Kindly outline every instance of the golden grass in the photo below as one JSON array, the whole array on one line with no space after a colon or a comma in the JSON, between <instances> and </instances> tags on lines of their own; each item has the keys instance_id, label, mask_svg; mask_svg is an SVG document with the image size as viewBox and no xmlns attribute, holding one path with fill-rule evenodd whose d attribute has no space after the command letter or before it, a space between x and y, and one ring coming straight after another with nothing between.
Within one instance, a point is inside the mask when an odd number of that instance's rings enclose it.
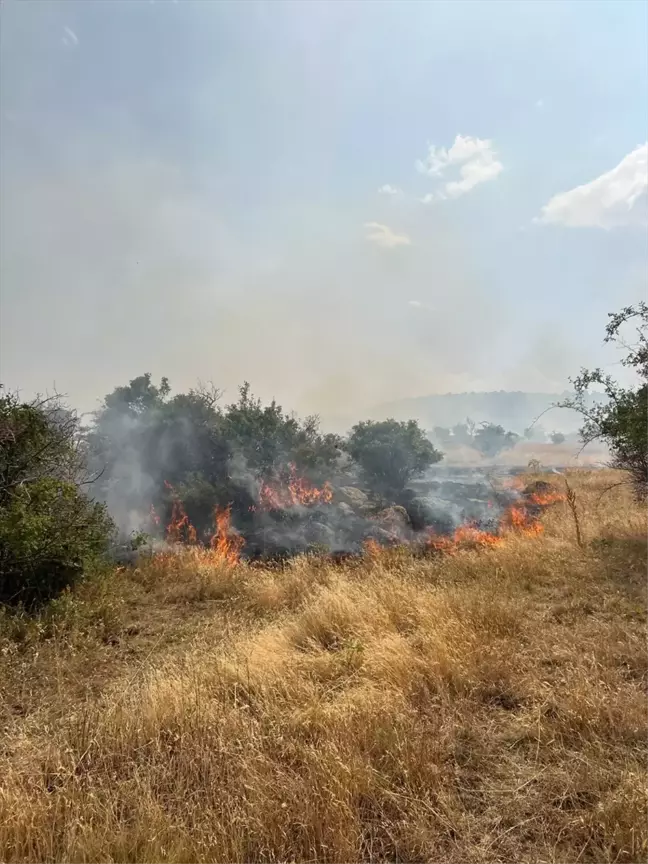
<instances>
[{"instance_id":1,"label":"golden grass","mask_svg":"<svg viewBox=\"0 0 648 864\"><path fill-rule=\"evenodd\" d=\"M646 860L646 676L645 515L622 487L601 494L614 478L609 471L571 474L585 546L576 546L572 516L564 504L555 505L544 515L545 532L540 538L512 535L498 548L423 559L399 549L337 566L322 560L296 559L280 569L207 567L193 555L144 564L138 571L113 574L102 589L89 587L70 600L61 620L42 634L4 641L5 707L21 700L28 708L7 713L0 759L0 859L8 861L470 861L625 862ZM101 618L117 597L108 630ZM24 696L32 675L31 701ZM113 651L113 673L105 668ZM85 602L84 614L70 611Z\"/></svg>"}]
</instances>

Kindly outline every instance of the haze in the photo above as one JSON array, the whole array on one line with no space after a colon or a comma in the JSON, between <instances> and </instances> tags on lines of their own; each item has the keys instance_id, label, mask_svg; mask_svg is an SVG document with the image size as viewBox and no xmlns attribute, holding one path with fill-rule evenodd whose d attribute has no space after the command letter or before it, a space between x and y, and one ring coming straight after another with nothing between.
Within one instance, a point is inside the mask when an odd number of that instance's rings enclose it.
<instances>
[{"instance_id":1,"label":"haze","mask_svg":"<svg viewBox=\"0 0 648 864\"><path fill-rule=\"evenodd\" d=\"M5 2L1 11L1 381L28 394L56 387L86 411L115 386L145 371L168 376L176 391L209 379L231 396L245 378L256 393L334 425L355 420L381 402L450 391L508 389L560 392L582 365L604 365L617 373L618 357L601 346L606 314L644 295L646 278L648 46L647 6L637 2L572 3L245 2Z\"/></svg>"}]
</instances>

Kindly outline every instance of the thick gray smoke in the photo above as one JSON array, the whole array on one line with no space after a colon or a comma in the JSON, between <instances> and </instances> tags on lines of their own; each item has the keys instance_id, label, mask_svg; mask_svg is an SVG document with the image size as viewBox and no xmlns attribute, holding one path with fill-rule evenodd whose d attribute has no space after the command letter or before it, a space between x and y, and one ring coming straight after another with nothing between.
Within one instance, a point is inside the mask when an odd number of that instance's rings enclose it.
<instances>
[{"instance_id":1,"label":"thick gray smoke","mask_svg":"<svg viewBox=\"0 0 648 864\"><path fill-rule=\"evenodd\" d=\"M433 466L422 478L412 481L404 496L406 506L378 507L360 487L358 478L348 477L326 487L328 500L305 503L295 500L283 489L277 489L274 501L264 498L264 485L250 468L241 453L235 453L228 463L229 476L253 502L246 512L233 510L230 530L244 538L243 556L250 559L282 557L314 551L336 555L361 553L369 539L383 546L422 542L426 534L450 535L461 525L469 524L496 534L506 509L521 496L509 485L510 471ZM146 532L157 549L169 534L163 520L156 525L151 518L151 505L159 481L143 471L140 455L133 446L125 444L120 450L120 460L104 497L122 535L122 545L132 533ZM198 534L198 540L208 543L212 525ZM192 507L178 494L183 513Z\"/></svg>"},{"instance_id":2,"label":"thick gray smoke","mask_svg":"<svg viewBox=\"0 0 648 864\"><path fill-rule=\"evenodd\" d=\"M419 542L426 534L449 535L465 523L496 534L504 513L517 497L502 470L434 465L403 488L399 479L403 460L413 456L401 439L373 440L371 472L352 459L343 439L321 433L314 420L299 421L274 404L263 406L243 386L238 402L219 408L217 391L205 388L171 397L165 379L157 387L146 374L108 395L86 436L92 470L99 476L90 493L105 502L126 546L144 533L158 541L211 543L226 530L243 537L245 557L275 557L315 550L335 554L360 552L369 539L383 545ZM228 510L228 529L216 517ZM384 487L382 477L392 478Z\"/></svg>"},{"instance_id":3,"label":"thick gray smoke","mask_svg":"<svg viewBox=\"0 0 648 864\"><path fill-rule=\"evenodd\" d=\"M459 526L468 524L495 534L507 509L520 499L520 492L505 482L511 478L507 471L487 473L481 470L442 468L430 468L425 477L412 482L406 494L407 507L396 505L376 511L363 491L356 486L334 488L332 501L314 506L293 505L282 510L263 513L257 529L250 538L252 554L295 554L315 549L335 554L361 552L367 541L372 540L384 546L418 542L431 532L437 535L451 535Z\"/></svg>"}]
</instances>

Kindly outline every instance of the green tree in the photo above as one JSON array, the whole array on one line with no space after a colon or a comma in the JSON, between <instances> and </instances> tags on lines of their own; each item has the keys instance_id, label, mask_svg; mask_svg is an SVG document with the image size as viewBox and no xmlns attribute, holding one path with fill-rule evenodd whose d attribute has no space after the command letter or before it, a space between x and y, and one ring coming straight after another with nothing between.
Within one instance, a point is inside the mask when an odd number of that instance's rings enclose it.
<instances>
[{"instance_id":1,"label":"green tree","mask_svg":"<svg viewBox=\"0 0 648 864\"><path fill-rule=\"evenodd\" d=\"M486 457L494 457L506 449L513 448L519 437L515 433L506 431L503 426L496 424L483 422L474 434L473 439L475 448Z\"/></svg>"},{"instance_id":2,"label":"green tree","mask_svg":"<svg viewBox=\"0 0 648 864\"><path fill-rule=\"evenodd\" d=\"M354 425L346 445L347 451L360 467L364 481L372 492L382 500L389 502L398 501L411 480L423 474L428 467L442 459L442 454L435 449L415 420L404 422L389 419L381 422L367 421Z\"/></svg>"},{"instance_id":3,"label":"green tree","mask_svg":"<svg viewBox=\"0 0 648 864\"><path fill-rule=\"evenodd\" d=\"M239 390L239 399L225 410L226 433L234 451L244 457L247 465L260 478L267 480L284 471L289 464L294 464L299 471L308 475L310 480L329 479L336 468L341 452L341 439L336 435L320 433L317 417L312 416L303 421L283 413L281 406L274 401L265 406L250 394L250 385L246 382Z\"/></svg>"},{"instance_id":4,"label":"green tree","mask_svg":"<svg viewBox=\"0 0 648 864\"><path fill-rule=\"evenodd\" d=\"M566 437L562 432L555 431L550 434L550 438L551 442L555 445L559 445L565 442Z\"/></svg>"},{"instance_id":5,"label":"green tree","mask_svg":"<svg viewBox=\"0 0 648 864\"><path fill-rule=\"evenodd\" d=\"M443 447L448 447L452 445L452 433L450 429L446 427L434 426L432 432L433 438Z\"/></svg>"},{"instance_id":6,"label":"green tree","mask_svg":"<svg viewBox=\"0 0 648 864\"><path fill-rule=\"evenodd\" d=\"M65 408L57 398L22 404L14 394L0 396L0 602L33 605L50 598L79 579L91 563L108 548L113 527L104 506L90 500L82 490L92 479L86 473L77 417Z\"/></svg>"},{"instance_id":7,"label":"green tree","mask_svg":"<svg viewBox=\"0 0 648 864\"><path fill-rule=\"evenodd\" d=\"M289 476L292 466L303 476L315 483L332 479L340 469L341 442L337 436L321 434L315 416L302 421L286 414L276 402L265 405L251 394L247 382L240 388L238 400L223 408L219 406L220 392L214 388L200 388L172 396L168 382L165 378L159 387L152 383L150 375L144 375L115 390L106 397L88 437L97 470L103 469L99 489L121 527L137 528L152 504L164 523L168 523L174 499L180 499L201 540L213 531L214 507L230 506L238 528L247 527L255 521L255 508L261 483L281 482Z\"/></svg>"},{"instance_id":8,"label":"green tree","mask_svg":"<svg viewBox=\"0 0 648 864\"><path fill-rule=\"evenodd\" d=\"M474 421L469 418L467 418L465 423L461 423L455 424L452 428L452 443L455 445L471 447L474 446L474 441L476 425Z\"/></svg>"},{"instance_id":9,"label":"green tree","mask_svg":"<svg viewBox=\"0 0 648 864\"><path fill-rule=\"evenodd\" d=\"M638 496L645 499L648 492L648 306L644 301L632 306L627 306L617 313L610 313L604 342L620 345L627 353L620 363L634 371L637 377L637 387L623 387L614 379L599 368L592 370L583 369L573 381L575 396L558 404L576 410L584 417L584 423L579 432L584 446L597 439L605 442L611 453L611 467L627 472ZM606 398L604 402L592 402L587 398L591 385L600 385ZM634 344L628 344L621 332L624 325L636 324Z\"/></svg>"}]
</instances>

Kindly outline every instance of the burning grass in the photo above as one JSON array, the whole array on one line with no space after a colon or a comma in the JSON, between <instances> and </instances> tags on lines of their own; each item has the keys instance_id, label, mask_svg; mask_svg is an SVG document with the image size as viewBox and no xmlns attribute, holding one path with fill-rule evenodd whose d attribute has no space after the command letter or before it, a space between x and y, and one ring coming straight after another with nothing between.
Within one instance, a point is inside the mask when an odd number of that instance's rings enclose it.
<instances>
[{"instance_id":1,"label":"burning grass","mask_svg":"<svg viewBox=\"0 0 648 864\"><path fill-rule=\"evenodd\" d=\"M492 492L497 501L496 508L490 499L486 505L489 509L488 528L478 521L466 521L449 533L440 534L430 525L417 531L412 529L409 515L404 507L393 506L360 520L357 513L345 511L346 528L362 523L355 538L346 535L346 554L360 553L375 557L384 547L405 546L418 553L439 552L450 554L465 548L489 548L503 543L511 532L533 535L542 534L543 526L539 518L544 509L566 500L567 495L541 480L527 485L520 477L511 476L505 479L499 494L490 480ZM334 498L333 486L326 481L320 489L298 473L295 465L291 463L286 483L271 485L262 482L258 494L258 502L249 506L249 512L256 515L272 513L281 517L288 517L295 532L292 538L290 530L284 532L284 542L288 544L279 553L276 545L262 551L262 556L268 561L275 557L290 557L296 550L289 545L300 532L299 522L315 514L320 528L326 529L326 518ZM193 558L198 566L234 565L250 555L250 548L245 549L247 540L232 524L231 507L214 509L213 533L201 539L175 489L167 481L166 486L173 495L170 520L165 531L165 538L173 555L182 550L193 549ZM159 530L160 520L152 506L149 521ZM370 533L377 528L381 533L381 543ZM252 557L260 557L258 546L252 546ZM212 551L208 554L198 548L205 545ZM324 544L325 553L331 554L332 548ZM312 551L314 544L308 544L304 551ZM330 537L335 541L334 529ZM169 556L165 552L162 561Z\"/></svg>"},{"instance_id":2,"label":"burning grass","mask_svg":"<svg viewBox=\"0 0 648 864\"><path fill-rule=\"evenodd\" d=\"M0 859L10 861L276 861L644 861L648 852L645 791L646 769L645 516L623 487L604 492L613 480L607 471L571 474L584 545L576 545L571 511L558 497L536 522L526 513L494 536L465 526L463 536L445 537L451 555L373 546L365 557L339 562L302 556L275 567L236 563L214 545L156 557L72 594L48 631L4 638L4 736L0 759ZM563 496L559 478L535 495ZM231 536L225 523L215 537Z\"/></svg>"}]
</instances>

